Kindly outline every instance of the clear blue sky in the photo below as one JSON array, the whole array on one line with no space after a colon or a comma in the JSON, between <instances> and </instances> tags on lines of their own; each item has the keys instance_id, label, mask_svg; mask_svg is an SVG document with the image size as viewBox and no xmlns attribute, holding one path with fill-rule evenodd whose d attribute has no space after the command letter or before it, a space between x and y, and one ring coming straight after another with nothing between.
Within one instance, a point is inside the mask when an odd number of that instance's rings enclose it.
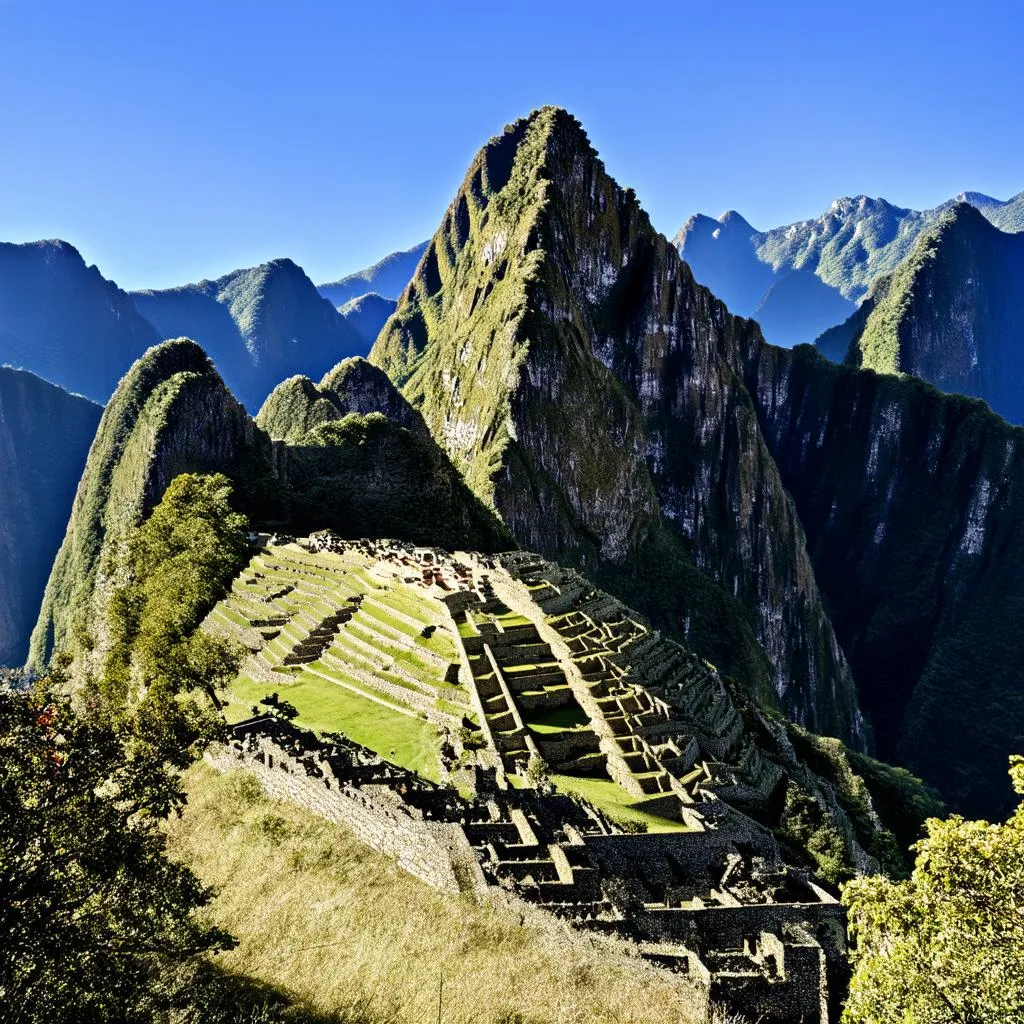
<instances>
[{"instance_id":1,"label":"clear blue sky","mask_svg":"<svg viewBox=\"0 0 1024 1024\"><path fill-rule=\"evenodd\" d=\"M827 4L819 2L540 2L260 2L0 0L0 240L63 237L124 287L171 286L287 254L318 280L333 278L431 235L479 144L509 121L546 102L565 106L581 119L614 177L635 189L659 229L671 234L692 211L717 214L732 206L761 228L817 214L840 194L880 194L904 206L931 206L966 188L1006 198L1024 188L1024 0L973 5L914 2Z\"/></svg>"}]
</instances>

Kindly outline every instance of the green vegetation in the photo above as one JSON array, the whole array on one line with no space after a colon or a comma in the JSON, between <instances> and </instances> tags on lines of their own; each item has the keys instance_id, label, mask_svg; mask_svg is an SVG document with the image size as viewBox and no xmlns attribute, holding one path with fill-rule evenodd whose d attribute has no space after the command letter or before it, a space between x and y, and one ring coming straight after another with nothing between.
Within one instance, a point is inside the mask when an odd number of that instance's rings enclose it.
<instances>
[{"instance_id":1,"label":"green vegetation","mask_svg":"<svg viewBox=\"0 0 1024 1024\"><path fill-rule=\"evenodd\" d=\"M165 1024L169 1021L201 1021L205 1024L268 1024L279 1019L289 1000L269 987L223 974L206 955L233 946L232 937L203 914L214 894L183 864L167 857L163 823L183 802L178 775L168 771L156 743L143 747L111 724L90 713L76 712L68 699L40 686L32 695L0 693L0 890L5 896L0 902L0 1012L6 1024ZM310 1015L289 1013L294 1024L313 1023Z\"/></svg>"},{"instance_id":2,"label":"green vegetation","mask_svg":"<svg viewBox=\"0 0 1024 1024\"><path fill-rule=\"evenodd\" d=\"M391 861L356 842L346 831L297 806L266 799L255 780L243 774L221 776L198 764L185 779L190 797L183 817L168 823L169 850L218 893L210 907L212 922L237 936L238 946L217 959L231 974L289 991L303 1009L337 1020L370 1024L416 1024L437 1018L439 990L445 1024L586 1024L703 1023L696 1011L694 995L678 977L645 964L596 936L577 937L546 915L442 894L399 870Z\"/></svg>"},{"instance_id":3,"label":"green vegetation","mask_svg":"<svg viewBox=\"0 0 1024 1024\"><path fill-rule=\"evenodd\" d=\"M812 771L830 784L841 807L849 819L856 839L868 854L876 858L889 876L904 877L912 867L910 848L920 836L925 820L943 813L945 809L936 792L904 769L888 765L862 754L850 750L834 738L816 736L791 723L787 723L787 732L796 752ZM829 845L826 836L816 841L819 849Z\"/></svg>"},{"instance_id":4,"label":"green vegetation","mask_svg":"<svg viewBox=\"0 0 1024 1024\"><path fill-rule=\"evenodd\" d=\"M258 682L239 676L229 685L233 700L227 708L229 720L235 721L251 716L252 708L271 692L277 692L282 699L287 699L298 711L297 724L321 734L339 732L394 762L434 781L439 781L437 728L418 715L399 712L375 699L361 696L349 689L308 672L302 672L291 678L283 673L280 684Z\"/></svg>"},{"instance_id":5,"label":"green vegetation","mask_svg":"<svg viewBox=\"0 0 1024 1024\"><path fill-rule=\"evenodd\" d=\"M640 830L654 833L659 832L688 831L687 826L680 821L665 818L643 810L645 800L634 798L612 780L555 774L550 776L550 781L561 791L579 796L588 801L627 831L636 830L636 826L640 826Z\"/></svg>"},{"instance_id":6,"label":"green vegetation","mask_svg":"<svg viewBox=\"0 0 1024 1024\"><path fill-rule=\"evenodd\" d=\"M525 724L533 731L539 734L555 734L589 725L589 718L580 706L575 703L571 706L544 711L538 710L525 712Z\"/></svg>"},{"instance_id":7,"label":"green vegetation","mask_svg":"<svg viewBox=\"0 0 1024 1024\"><path fill-rule=\"evenodd\" d=\"M917 845L917 861L911 878L899 883L880 877L860 878L844 887L843 900L849 911L851 932L855 940L853 981L843 1020L849 1024L947 1024L953 1022L996 1024L1021 1021L1024 1004L1024 801L1005 824L996 824L953 817L946 821L928 820L925 837ZM1012 758L1011 776L1016 794L1024 794L1024 758Z\"/></svg>"}]
</instances>

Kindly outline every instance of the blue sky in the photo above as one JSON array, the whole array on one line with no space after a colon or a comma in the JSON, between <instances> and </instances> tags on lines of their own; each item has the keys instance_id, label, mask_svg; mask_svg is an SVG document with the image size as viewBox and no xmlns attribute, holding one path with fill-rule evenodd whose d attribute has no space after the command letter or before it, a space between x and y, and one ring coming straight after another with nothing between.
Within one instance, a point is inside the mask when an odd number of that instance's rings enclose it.
<instances>
[{"instance_id":1,"label":"blue sky","mask_svg":"<svg viewBox=\"0 0 1024 1024\"><path fill-rule=\"evenodd\" d=\"M839 194L880 194L904 206L931 206L966 188L1005 198L1024 189L1023 0L975 5L905 2L843 4L768 2L582 3L342 2L63 2L0 0L0 240L65 237L125 288L168 286L289 255L321 282L431 235L479 144L509 121L546 102L565 106L580 118L615 178L635 189L658 229L671 234L689 214L736 208L761 229L819 213Z\"/></svg>"}]
</instances>

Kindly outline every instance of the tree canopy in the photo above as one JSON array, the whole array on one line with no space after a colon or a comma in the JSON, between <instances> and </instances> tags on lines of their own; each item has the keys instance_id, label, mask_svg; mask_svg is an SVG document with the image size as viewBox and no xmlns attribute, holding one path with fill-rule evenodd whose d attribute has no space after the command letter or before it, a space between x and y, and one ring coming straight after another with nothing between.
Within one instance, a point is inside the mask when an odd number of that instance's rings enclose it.
<instances>
[{"instance_id":1,"label":"tree canopy","mask_svg":"<svg viewBox=\"0 0 1024 1024\"><path fill-rule=\"evenodd\" d=\"M1002 825L956 817L926 822L926 835L916 846L916 864L910 879L898 883L881 876L856 879L843 888L852 937L854 973L844 1020L848 1024L1012 1024L1024 1021L1024 800ZM1024 795L1024 758L1013 757L1010 772L1015 792Z\"/></svg>"}]
</instances>

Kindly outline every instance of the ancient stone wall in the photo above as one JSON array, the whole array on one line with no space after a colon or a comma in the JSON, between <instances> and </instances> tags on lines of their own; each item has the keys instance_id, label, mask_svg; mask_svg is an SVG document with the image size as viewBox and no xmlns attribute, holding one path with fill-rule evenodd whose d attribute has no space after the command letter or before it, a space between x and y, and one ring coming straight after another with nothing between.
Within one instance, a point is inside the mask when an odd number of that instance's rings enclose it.
<instances>
[{"instance_id":1,"label":"ancient stone wall","mask_svg":"<svg viewBox=\"0 0 1024 1024\"><path fill-rule=\"evenodd\" d=\"M334 780L307 775L302 764L273 747L260 749L263 760L256 754L238 751L231 747L220 747L205 757L219 771L243 769L255 775L270 796L295 802L323 818L346 827L363 843L394 859L400 868L441 890L455 893L464 890L468 881L478 883L468 887L483 889L486 885L475 855L460 825L419 819L412 817L398 795L385 786L367 786L345 790Z\"/></svg>"}]
</instances>

